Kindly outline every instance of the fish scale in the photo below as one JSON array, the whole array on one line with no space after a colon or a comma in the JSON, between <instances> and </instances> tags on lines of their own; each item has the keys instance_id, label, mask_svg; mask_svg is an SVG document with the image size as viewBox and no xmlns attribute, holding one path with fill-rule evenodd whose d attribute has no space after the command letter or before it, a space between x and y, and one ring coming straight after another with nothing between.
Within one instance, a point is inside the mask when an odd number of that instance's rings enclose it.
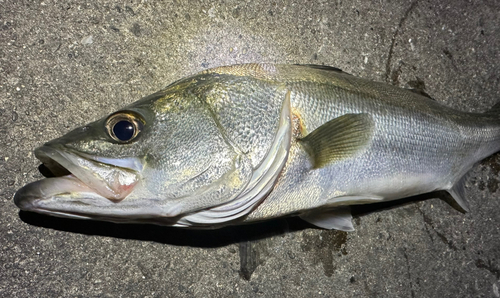
<instances>
[{"instance_id":1,"label":"fish scale","mask_svg":"<svg viewBox=\"0 0 500 298\"><path fill-rule=\"evenodd\" d=\"M21 209L59 216L120 222L152 223L179 227L212 228L257 221L283 216L298 215L319 227L352 231L353 227L349 206L392 200L438 190L447 190L463 209L468 210L463 191L464 176L476 162L500 150L500 105L485 113L466 113L449 108L418 92L355 77L332 67L311 65L244 64L214 68L177 81L158 92L36 149L35 154L57 176L28 184L17 192L14 201ZM134 128L133 133L120 133L120 127ZM123 185L125 180L135 182Z\"/></svg>"}]
</instances>

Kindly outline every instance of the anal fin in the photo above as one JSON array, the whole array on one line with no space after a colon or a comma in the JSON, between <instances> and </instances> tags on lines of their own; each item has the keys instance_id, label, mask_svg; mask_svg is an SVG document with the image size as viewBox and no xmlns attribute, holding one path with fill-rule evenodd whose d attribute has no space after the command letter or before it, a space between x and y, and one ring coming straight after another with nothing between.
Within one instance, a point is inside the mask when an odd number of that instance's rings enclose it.
<instances>
[{"instance_id":1,"label":"anal fin","mask_svg":"<svg viewBox=\"0 0 500 298\"><path fill-rule=\"evenodd\" d=\"M468 203L465 198L465 182L468 176L466 173L461 179L456 182L452 188L447 191L462 210L469 213L470 209Z\"/></svg>"},{"instance_id":2,"label":"anal fin","mask_svg":"<svg viewBox=\"0 0 500 298\"><path fill-rule=\"evenodd\" d=\"M338 208L325 210L314 210L303 213L299 217L304 220L318 227L326 229L334 229L349 232L355 230L352 223L352 217L350 207L347 206Z\"/></svg>"}]
</instances>

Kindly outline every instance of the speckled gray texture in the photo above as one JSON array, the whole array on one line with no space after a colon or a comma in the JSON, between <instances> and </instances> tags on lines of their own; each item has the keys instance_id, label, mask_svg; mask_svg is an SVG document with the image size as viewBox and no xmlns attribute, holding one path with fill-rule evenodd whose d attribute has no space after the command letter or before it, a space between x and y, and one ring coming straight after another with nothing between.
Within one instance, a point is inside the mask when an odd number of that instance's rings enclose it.
<instances>
[{"instance_id":1,"label":"speckled gray texture","mask_svg":"<svg viewBox=\"0 0 500 298\"><path fill-rule=\"evenodd\" d=\"M356 217L354 233L317 230L295 219L274 221L266 224L213 231L188 231L154 227L65 220L19 212L11 200L15 190L40 177L32 151L35 147L75 127L99 118L188 74L219 65L249 62L306 63L333 65L356 75L401 86L422 86L434 98L456 108L472 111L484 111L500 99L500 1L306 1L302 2L262 1L138 1L16 1L0 0L0 297L500 297L500 196L498 192L500 165L498 155L490 158L474 168L468 180L466 192L472 211L464 216L439 199L430 199Z\"/></svg>"}]
</instances>

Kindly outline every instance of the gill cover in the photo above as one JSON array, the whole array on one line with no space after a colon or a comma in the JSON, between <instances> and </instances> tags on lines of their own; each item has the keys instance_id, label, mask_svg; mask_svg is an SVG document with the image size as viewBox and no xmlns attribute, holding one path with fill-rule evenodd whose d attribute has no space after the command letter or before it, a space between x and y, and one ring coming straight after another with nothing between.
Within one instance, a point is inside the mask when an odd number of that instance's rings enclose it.
<instances>
[{"instance_id":1,"label":"gill cover","mask_svg":"<svg viewBox=\"0 0 500 298\"><path fill-rule=\"evenodd\" d=\"M253 172L252 176L250 181L243 191L234 199L222 205L210 208L186 215L176 222L176 226L193 226L214 225L238 219L244 216L253 210L268 194L272 189L286 163L291 143L292 128L291 117L290 91L287 91L281 110L280 118L274 139L270 147L263 160Z\"/></svg>"}]
</instances>

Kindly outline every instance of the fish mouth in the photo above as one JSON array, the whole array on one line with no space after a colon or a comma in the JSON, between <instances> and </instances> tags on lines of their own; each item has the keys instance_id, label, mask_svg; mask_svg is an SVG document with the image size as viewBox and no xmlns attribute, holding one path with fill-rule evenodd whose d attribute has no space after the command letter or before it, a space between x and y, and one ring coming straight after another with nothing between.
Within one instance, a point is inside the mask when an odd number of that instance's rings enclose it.
<instances>
[{"instance_id":1,"label":"fish mouth","mask_svg":"<svg viewBox=\"0 0 500 298\"><path fill-rule=\"evenodd\" d=\"M131 193L140 180L140 174L142 170L142 163L139 158L132 157L119 159L93 156L85 153L75 152L64 146L53 146L45 145L35 150L35 155L51 173L54 177L44 179L28 184L15 193L14 202L21 210L30 211L64 217L83 218L91 218L87 214L81 213L82 207L88 206L99 207L107 207L123 200Z\"/></svg>"}]
</instances>

